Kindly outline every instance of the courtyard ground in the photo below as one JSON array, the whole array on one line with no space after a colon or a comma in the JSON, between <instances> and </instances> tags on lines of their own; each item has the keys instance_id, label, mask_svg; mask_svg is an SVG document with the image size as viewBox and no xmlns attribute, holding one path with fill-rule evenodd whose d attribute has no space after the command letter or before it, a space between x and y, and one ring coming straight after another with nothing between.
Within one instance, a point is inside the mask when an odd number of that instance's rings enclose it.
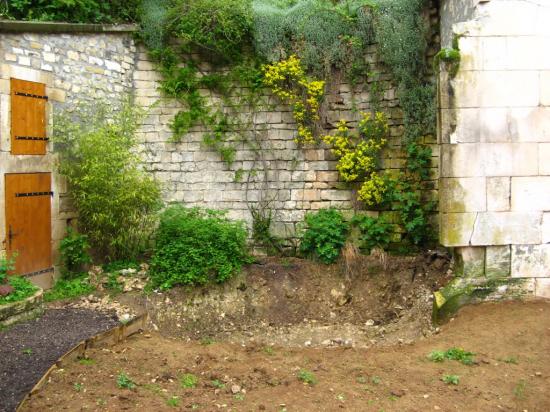
<instances>
[{"instance_id":1,"label":"courtyard ground","mask_svg":"<svg viewBox=\"0 0 550 412\"><path fill-rule=\"evenodd\" d=\"M86 360L77 361L65 369L55 372L46 387L26 405L25 411L93 410L120 411L124 410L159 411L181 410L228 411L432 411L549 411L550 404L550 301L511 301L476 305L464 308L436 334L412 343L366 349L347 347L328 348L268 346L251 343L244 345L207 341L188 341L164 337L157 333L143 333L114 348L88 351ZM455 360L431 361L427 356L435 351L445 351L452 348L462 348L475 353L472 365L467 365Z\"/></svg>"}]
</instances>

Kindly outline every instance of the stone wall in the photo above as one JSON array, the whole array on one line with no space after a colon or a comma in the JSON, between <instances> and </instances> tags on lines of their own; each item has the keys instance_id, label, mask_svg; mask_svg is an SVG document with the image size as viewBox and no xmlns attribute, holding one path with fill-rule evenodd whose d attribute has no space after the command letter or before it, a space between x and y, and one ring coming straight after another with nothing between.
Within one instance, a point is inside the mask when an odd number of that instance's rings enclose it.
<instances>
[{"instance_id":1,"label":"stone wall","mask_svg":"<svg viewBox=\"0 0 550 412\"><path fill-rule=\"evenodd\" d=\"M442 2L442 20L443 46L451 47L452 37L458 37L461 57L460 70L454 79L444 70L440 75L441 165L440 194L440 239L443 246L454 247L462 261L462 276L474 279L523 279L524 287L540 296L550 297L550 163L550 56L545 52L550 34L550 3L543 0L483 0L469 1L447 0Z\"/></svg>"}]
</instances>

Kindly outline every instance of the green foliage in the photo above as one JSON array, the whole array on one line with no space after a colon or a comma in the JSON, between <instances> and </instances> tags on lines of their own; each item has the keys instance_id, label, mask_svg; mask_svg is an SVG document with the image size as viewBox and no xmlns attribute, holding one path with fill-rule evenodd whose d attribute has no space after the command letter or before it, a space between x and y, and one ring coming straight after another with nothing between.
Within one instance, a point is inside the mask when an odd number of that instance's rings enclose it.
<instances>
[{"instance_id":1,"label":"green foliage","mask_svg":"<svg viewBox=\"0 0 550 412\"><path fill-rule=\"evenodd\" d=\"M387 223L383 217L377 218L361 215L356 215L353 219L353 223L355 223L359 229L360 233L361 248L369 252L376 247L386 250L391 241L393 232L393 228L391 224Z\"/></svg>"},{"instance_id":2,"label":"green foliage","mask_svg":"<svg viewBox=\"0 0 550 412\"><path fill-rule=\"evenodd\" d=\"M345 243L347 235L349 231L349 223L346 222L341 212L331 208L319 210L317 213L308 213L305 218L306 227L301 240L300 251L306 255L310 256L314 256L324 263L329 264L335 262L339 257L341 250Z\"/></svg>"},{"instance_id":3,"label":"green foliage","mask_svg":"<svg viewBox=\"0 0 550 412\"><path fill-rule=\"evenodd\" d=\"M13 271L15 268L15 256L12 256L9 258L4 255L0 255L0 284L4 283L7 279L8 273L9 271Z\"/></svg>"},{"instance_id":4,"label":"green foliage","mask_svg":"<svg viewBox=\"0 0 550 412\"><path fill-rule=\"evenodd\" d=\"M315 74L327 76L333 68L343 69L349 74L357 75L364 72L365 68L364 60L365 48L372 41L372 15L366 5L372 5L373 1L350 0L335 2L328 0L301 0L295 1L273 0L253 0L254 26L254 45L257 53L268 61L274 62L287 58L293 54L299 55L307 69Z\"/></svg>"},{"instance_id":5,"label":"green foliage","mask_svg":"<svg viewBox=\"0 0 550 412\"><path fill-rule=\"evenodd\" d=\"M451 77L455 77L459 70L461 57L460 50L453 48L442 48L434 57L434 71L437 72L438 67L441 62L445 63L450 69L449 72Z\"/></svg>"},{"instance_id":6,"label":"green foliage","mask_svg":"<svg viewBox=\"0 0 550 412\"><path fill-rule=\"evenodd\" d=\"M197 376L193 374L184 374L179 378L180 386L183 388L189 389L190 388L194 388L198 385L199 380Z\"/></svg>"},{"instance_id":7,"label":"green foliage","mask_svg":"<svg viewBox=\"0 0 550 412\"><path fill-rule=\"evenodd\" d=\"M140 114L127 100L120 108L97 103L94 107L82 107L72 116L67 113L57 116L54 129L55 148L59 155L59 172L67 178L69 185L69 190L79 216L79 229L87 236L91 246L108 260L137 257L147 246L155 223L155 213L161 206L159 184L141 169L139 156L134 151L136 146L135 131L139 124Z\"/></svg>"},{"instance_id":8,"label":"green foliage","mask_svg":"<svg viewBox=\"0 0 550 412\"><path fill-rule=\"evenodd\" d=\"M37 287L33 285L30 281L23 277L19 276L9 276L7 282L11 286L14 288L14 291L9 294L5 296L0 296L0 305L16 302L27 298L33 295L38 289Z\"/></svg>"},{"instance_id":9,"label":"green foliage","mask_svg":"<svg viewBox=\"0 0 550 412\"><path fill-rule=\"evenodd\" d=\"M91 293L95 290L94 286L90 284L87 275L82 275L68 279L60 279L55 283L54 287L48 290L44 294L44 300L48 302L66 299L70 299Z\"/></svg>"},{"instance_id":10,"label":"green foliage","mask_svg":"<svg viewBox=\"0 0 550 412\"><path fill-rule=\"evenodd\" d=\"M220 59L232 61L238 59L244 45L250 43L250 34L252 26L252 11L250 2L242 0L175 0L170 12L171 32L181 40L181 46L188 53L198 50L210 54L214 54Z\"/></svg>"},{"instance_id":11,"label":"green foliage","mask_svg":"<svg viewBox=\"0 0 550 412\"><path fill-rule=\"evenodd\" d=\"M56 21L83 23L112 23L131 22L136 20L136 12L140 0L25 0L4 0L0 2L0 16L10 19L23 20Z\"/></svg>"},{"instance_id":12,"label":"green foliage","mask_svg":"<svg viewBox=\"0 0 550 412\"><path fill-rule=\"evenodd\" d=\"M211 381L212 386L218 389L223 389L225 388L225 384L218 379L215 379Z\"/></svg>"},{"instance_id":13,"label":"green foliage","mask_svg":"<svg viewBox=\"0 0 550 412\"><path fill-rule=\"evenodd\" d=\"M459 383L459 376L457 375L449 375L447 374L442 377L442 381L447 384L450 385L458 385Z\"/></svg>"},{"instance_id":14,"label":"green foliage","mask_svg":"<svg viewBox=\"0 0 550 412\"><path fill-rule=\"evenodd\" d=\"M166 404L171 407L178 407L180 403L180 400L178 396L173 396L166 400Z\"/></svg>"},{"instance_id":15,"label":"green foliage","mask_svg":"<svg viewBox=\"0 0 550 412\"><path fill-rule=\"evenodd\" d=\"M301 369L298 373L297 378L305 384L310 385L314 385L318 383L316 376L311 372L307 370L303 369Z\"/></svg>"},{"instance_id":16,"label":"green foliage","mask_svg":"<svg viewBox=\"0 0 550 412\"><path fill-rule=\"evenodd\" d=\"M136 383L132 380L130 378L126 373L122 372L117 376L116 382L119 389L128 389L132 390L136 388L137 387Z\"/></svg>"},{"instance_id":17,"label":"green foliage","mask_svg":"<svg viewBox=\"0 0 550 412\"><path fill-rule=\"evenodd\" d=\"M467 351L461 348L451 348L446 351L437 350L433 351L428 355L428 359L434 362L442 362L445 360L454 360L462 363L465 365L470 365L474 364L474 353Z\"/></svg>"},{"instance_id":18,"label":"green foliage","mask_svg":"<svg viewBox=\"0 0 550 412\"><path fill-rule=\"evenodd\" d=\"M225 217L223 212L203 210L197 208L187 209L178 205L168 207L163 213L157 233L154 254L151 260L151 268L150 275L153 286L165 289L178 285L197 284L204 284L211 281L220 283L228 279L240 270L243 264L249 262L246 243L247 233L244 223L231 221Z\"/></svg>"},{"instance_id":19,"label":"green foliage","mask_svg":"<svg viewBox=\"0 0 550 412\"><path fill-rule=\"evenodd\" d=\"M77 273L82 266L93 262L89 253L89 246L87 236L80 234L70 227L68 227L66 236L62 240L60 244L60 251L61 257L65 270L64 274L66 277L70 277Z\"/></svg>"}]
</instances>

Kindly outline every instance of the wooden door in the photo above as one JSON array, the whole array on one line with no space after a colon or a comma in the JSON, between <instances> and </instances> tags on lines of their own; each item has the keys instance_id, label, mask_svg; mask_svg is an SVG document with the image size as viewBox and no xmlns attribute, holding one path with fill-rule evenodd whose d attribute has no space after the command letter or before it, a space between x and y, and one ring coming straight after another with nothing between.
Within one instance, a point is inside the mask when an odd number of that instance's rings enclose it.
<instances>
[{"instance_id":1,"label":"wooden door","mask_svg":"<svg viewBox=\"0 0 550 412\"><path fill-rule=\"evenodd\" d=\"M51 241L51 173L31 173L27 174L5 174L6 235L6 249L9 257L16 255L15 273L20 275L44 273L52 270Z\"/></svg>"},{"instance_id":2,"label":"wooden door","mask_svg":"<svg viewBox=\"0 0 550 412\"><path fill-rule=\"evenodd\" d=\"M47 100L45 84L21 80L12 78L10 82L11 88L11 153L15 155L42 155L46 154L46 144L48 139L46 135L46 102Z\"/></svg>"}]
</instances>

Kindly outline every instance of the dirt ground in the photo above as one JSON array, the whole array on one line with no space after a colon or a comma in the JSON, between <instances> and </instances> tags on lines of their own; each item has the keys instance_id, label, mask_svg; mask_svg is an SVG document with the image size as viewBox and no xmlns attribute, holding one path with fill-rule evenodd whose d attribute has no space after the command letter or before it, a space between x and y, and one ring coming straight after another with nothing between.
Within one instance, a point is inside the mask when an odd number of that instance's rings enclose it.
<instances>
[{"instance_id":1,"label":"dirt ground","mask_svg":"<svg viewBox=\"0 0 550 412\"><path fill-rule=\"evenodd\" d=\"M89 310L61 309L63 310L47 310L43 316L34 320L12 326L0 332L0 412L9 412L14 411L20 401L57 359L81 341L113 327L118 324L117 320L111 315Z\"/></svg>"},{"instance_id":2,"label":"dirt ground","mask_svg":"<svg viewBox=\"0 0 550 412\"><path fill-rule=\"evenodd\" d=\"M88 360L75 363L53 375L50 383L26 406L25 411L95 410L116 411L128 410L157 411L165 410L244 411L431 411L549 411L550 404L550 302L537 301L527 302L515 301L483 304L465 308L437 334L409 345L405 344L367 349L338 347L332 348L287 348L278 346L238 345L225 343L189 342L162 337L157 333L137 335L113 349L93 350L87 353ZM426 358L433 350L445 350L458 346L475 353L473 366L451 360L435 363ZM122 372L138 385L133 389L118 388L117 379ZM194 388L185 388L179 383L183 374L192 374L199 378ZM300 371L310 372L316 383L306 384L298 378ZM458 385L448 384L442 381L443 375L457 375Z\"/></svg>"}]
</instances>

